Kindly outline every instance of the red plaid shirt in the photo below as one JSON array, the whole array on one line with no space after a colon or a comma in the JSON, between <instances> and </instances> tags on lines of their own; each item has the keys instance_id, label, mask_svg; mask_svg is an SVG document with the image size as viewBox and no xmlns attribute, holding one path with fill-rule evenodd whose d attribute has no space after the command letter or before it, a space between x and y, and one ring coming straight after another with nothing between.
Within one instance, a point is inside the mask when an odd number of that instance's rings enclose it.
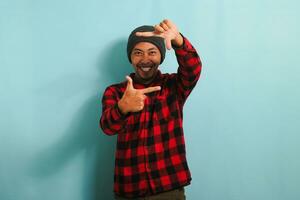
<instances>
[{"instance_id":1,"label":"red plaid shirt","mask_svg":"<svg viewBox=\"0 0 300 200\"><path fill-rule=\"evenodd\" d=\"M144 109L139 112L135 112L124 115L120 113L117 104L126 89L127 82L111 85L105 90L102 101L103 108L100 123L102 130L108 135L118 134L117 143L117 148L115 156L114 187L114 191L117 195L125 197L137 197L150 195L175 189L190 184L191 176L187 163L183 127L183 106L187 98L196 84L200 76L201 70L201 61L196 51L188 40L185 37L183 47L179 48L174 48L179 66L177 72L172 74L164 74L158 73L154 81L149 85L144 85L133 82L134 88L139 89L152 86L162 86L160 91L147 94ZM130 74L133 80L134 74Z\"/></svg>"}]
</instances>

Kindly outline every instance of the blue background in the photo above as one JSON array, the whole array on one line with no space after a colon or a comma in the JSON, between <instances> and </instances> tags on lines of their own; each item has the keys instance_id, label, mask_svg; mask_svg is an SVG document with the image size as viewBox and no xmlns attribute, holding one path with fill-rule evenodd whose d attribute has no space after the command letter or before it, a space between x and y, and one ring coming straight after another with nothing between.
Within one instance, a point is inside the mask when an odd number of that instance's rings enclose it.
<instances>
[{"instance_id":1,"label":"blue background","mask_svg":"<svg viewBox=\"0 0 300 200\"><path fill-rule=\"evenodd\" d=\"M116 137L110 137L103 134L98 126L101 110L101 97L106 86L124 80L125 75L133 71L126 58L126 41L129 34L135 27L146 24L156 24L165 18L171 19L198 50L203 62L203 70L201 79L186 103L184 119L188 159L193 178L192 184L186 188L186 196L191 200L300 200L300 128L299 123L300 101L299 10L300 2L295 0L232 0L148 1L54 0L50 1L26 0L1 0L0 5L0 89L1 96L0 111L0 200L7 200L63 200L67 199L80 200L112 200L114 156ZM160 69L164 72L175 72L177 65L172 49Z\"/></svg>"}]
</instances>

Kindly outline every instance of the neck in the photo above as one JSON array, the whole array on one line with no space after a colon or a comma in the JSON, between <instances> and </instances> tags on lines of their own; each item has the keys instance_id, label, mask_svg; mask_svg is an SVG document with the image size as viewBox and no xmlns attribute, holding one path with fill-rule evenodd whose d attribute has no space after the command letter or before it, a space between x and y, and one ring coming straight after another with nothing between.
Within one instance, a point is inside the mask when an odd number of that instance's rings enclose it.
<instances>
[{"instance_id":1,"label":"neck","mask_svg":"<svg viewBox=\"0 0 300 200\"><path fill-rule=\"evenodd\" d=\"M149 79L144 79L138 76L136 75L138 74L135 74L134 79L135 82L145 85L147 85L153 82L153 81L156 77L158 73L158 71Z\"/></svg>"}]
</instances>

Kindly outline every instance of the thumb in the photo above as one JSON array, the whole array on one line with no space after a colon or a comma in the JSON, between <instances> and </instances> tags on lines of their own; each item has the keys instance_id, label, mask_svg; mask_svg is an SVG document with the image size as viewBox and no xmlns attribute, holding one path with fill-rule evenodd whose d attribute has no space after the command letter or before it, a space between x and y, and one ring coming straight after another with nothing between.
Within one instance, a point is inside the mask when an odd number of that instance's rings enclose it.
<instances>
[{"instance_id":1,"label":"thumb","mask_svg":"<svg viewBox=\"0 0 300 200\"><path fill-rule=\"evenodd\" d=\"M166 39L166 46L169 51L172 47L171 41L168 37L168 39Z\"/></svg>"},{"instance_id":2,"label":"thumb","mask_svg":"<svg viewBox=\"0 0 300 200\"><path fill-rule=\"evenodd\" d=\"M131 89L129 90L133 90L134 89L133 84L133 82L130 76L126 76L127 82L127 86L126 90Z\"/></svg>"}]
</instances>

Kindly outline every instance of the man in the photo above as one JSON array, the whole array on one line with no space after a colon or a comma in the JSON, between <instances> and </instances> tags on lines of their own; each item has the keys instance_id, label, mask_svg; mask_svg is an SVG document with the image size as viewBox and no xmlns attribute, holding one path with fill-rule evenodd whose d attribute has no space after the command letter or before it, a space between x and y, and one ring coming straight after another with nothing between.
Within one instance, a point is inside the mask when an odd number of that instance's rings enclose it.
<instances>
[{"instance_id":1,"label":"man","mask_svg":"<svg viewBox=\"0 0 300 200\"><path fill-rule=\"evenodd\" d=\"M102 115L100 121L101 128L108 135L117 134L117 148L115 156L114 189L116 199L147 199L151 200L170 199L185 199L184 186L189 185L191 180L191 175L187 164L183 128L183 105L199 79L202 65L199 56L191 44L178 30L175 24L169 20L163 20L160 24L154 26L142 26L135 29L128 38L127 51L128 58L136 72L126 77L127 81L109 86L104 93L102 101ZM158 68L165 58L165 42L169 51L173 46L179 66L176 73L170 74L162 74Z\"/></svg>"}]
</instances>

